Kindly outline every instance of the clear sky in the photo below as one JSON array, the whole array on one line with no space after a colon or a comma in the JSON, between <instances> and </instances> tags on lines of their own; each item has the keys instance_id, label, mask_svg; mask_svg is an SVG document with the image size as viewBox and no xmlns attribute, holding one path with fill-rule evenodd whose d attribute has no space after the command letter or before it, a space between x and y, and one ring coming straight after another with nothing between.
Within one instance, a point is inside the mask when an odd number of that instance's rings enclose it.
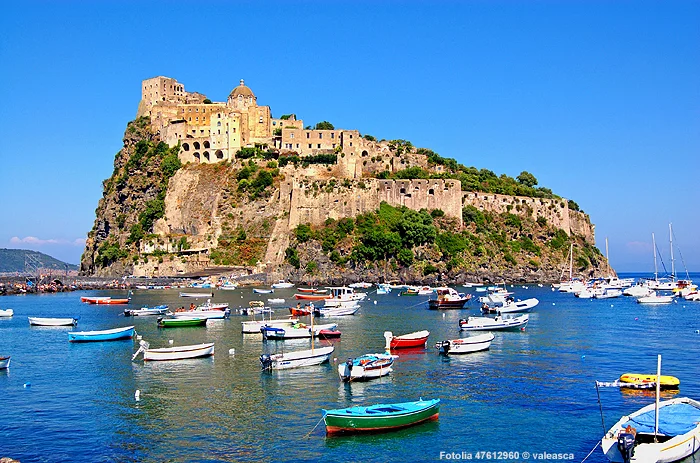
<instances>
[{"instance_id":1,"label":"clear sky","mask_svg":"<svg viewBox=\"0 0 700 463\"><path fill-rule=\"evenodd\" d=\"M135 118L142 80L160 75L176 78L189 91L204 93L214 101L223 101L242 77L262 104L270 106L274 117L293 112L309 126L326 119L336 126L387 139L403 138L465 164L516 177L524 169L557 194L576 201L596 226L597 245L604 253L608 236L611 264L619 271L653 271L651 233L670 269L668 226L672 221L677 268L700 271L699 163L700 159L700 1L384 1L117 2L93 1L7 2L0 19L0 247L34 249L77 264L102 191L102 181L110 176L127 122Z\"/></svg>"}]
</instances>

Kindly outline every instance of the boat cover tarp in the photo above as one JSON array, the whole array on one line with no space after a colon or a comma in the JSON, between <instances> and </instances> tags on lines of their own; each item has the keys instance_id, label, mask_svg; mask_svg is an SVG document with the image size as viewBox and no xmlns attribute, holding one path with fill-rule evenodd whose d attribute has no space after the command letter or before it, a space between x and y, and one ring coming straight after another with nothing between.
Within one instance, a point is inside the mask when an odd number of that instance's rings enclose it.
<instances>
[{"instance_id":1,"label":"boat cover tarp","mask_svg":"<svg viewBox=\"0 0 700 463\"><path fill-rule=\"evenodd\" d=\"M694 429L700 421L700 409L685 403L677 403L660 408L659 413L659 433L668 436L675 436L684 434ZM622 425L623 429L630 425L636 429L638 433L644 433L653 434L655 423L655 411L653 409L631 419Z\"/></svg>"}]
</instances>

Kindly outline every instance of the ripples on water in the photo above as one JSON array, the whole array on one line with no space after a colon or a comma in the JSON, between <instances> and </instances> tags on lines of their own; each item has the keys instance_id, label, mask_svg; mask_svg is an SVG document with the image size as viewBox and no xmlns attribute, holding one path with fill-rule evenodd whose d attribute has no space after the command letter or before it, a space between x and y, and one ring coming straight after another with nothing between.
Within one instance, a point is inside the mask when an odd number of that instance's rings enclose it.
<instances>
[{"instance_id":1,"label":"ripples on water","mask_svg":"<svg viewBox=\"0 0 700 463\"><path fill-rule=\"evenodd\" d=\"M699 381L700 303L683 302L665 306L640 306L630 299L582 300L544 288L515 288L517 298L539 297L540 301L525 332L497 332L490 351L446 358L437 355L433 346L437 341L459 337L458 319L478 312L475 302L465 311L429 312L419 298L372 294L357 316L337 319L343 334L332 357L340 362L363 353L383 351L385 329L398 335L426 328L431 331L427 351L400 352L392 374L377 381L344 384L339 381L335 364L262 374L258 360L260 353L309 348L309 340L262 342L259 335L241 335L239 322L249 317L233 316L227 321L211 321L206 328L157 329L152 317L123 318L121 306L92 306L79 303L80 293L0 298L0 308L14 308L14 318L0 321L0 355L13 355L10 371L0 371L3 412L0 422L0 456L11 456L25 462L84 461L192 462L237 461L295 461L329 459L336 461L422 461L439 459L440 452L502 451L572 453L580 462L595 445L602 432L594 380L612 381L624 372L655 372L657 354L663 354L663 372L681 378L681 396L700 397ZM442 399L440 421L385 434L325 438L320 410L381 402L411 401L421 397ZM176 362L148 363L130 361L137 344L130 341L78 344L67 343L67 328L29 327L26 316L71 316L80 315L78 330L104 329L133 324L153 347L166 347L172 338L174 345L216 342L214 358ZM606 425L654 400L650 392L603 389L601 395ZM173 307L183 304L176 291L136 291L131 307L167 303ZM250 290L216 293L216 300L226 300L236 307L254 298ZM292 301L293 290L278 290L274 295ZM607 461L598 449L587 461ZM141 401L134 400L135 390L141 390Z\"/></svg>"}]
</instances>

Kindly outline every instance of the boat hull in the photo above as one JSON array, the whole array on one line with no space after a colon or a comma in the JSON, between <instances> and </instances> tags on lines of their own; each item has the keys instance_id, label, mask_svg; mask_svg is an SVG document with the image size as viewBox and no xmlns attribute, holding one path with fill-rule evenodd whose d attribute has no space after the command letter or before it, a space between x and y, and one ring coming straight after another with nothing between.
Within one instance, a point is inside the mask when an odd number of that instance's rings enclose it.
<instances>
[{"instance_id":1,"label":"boat hull","mask_svg":"<svg viewBox=\"0 0 700 463\"><path fill-rule=\"evenodd\" d=\"M318 348L282 354L274 354L269 356L263 355L260 359L264 369L273 369L278 370L302 367L319 365L329 361L330 356L334 350L334 347L328 347Z\"/></svg>"},{"instance_id":2,"label":"boat hull","mask_svg":"<svg viewBox=\"0 0 700 463\"><path fill-rule=\"evenodd\" d=\"M471 299L465 298L463 299L454 301L436 300L428 300L429 305L429 309L433 310L448 309L463 309L465 304Z\"/></svg>"},{"instance_id":3,"label":"boat hull","mask_svg":"<svg viewBox=\"0 0 700 463\"><path fill-rule=\"evenodd\" d=\"M354 407L336 410L327 410L324 418L327 435L350 433L383 432L415 425L430 420L437 420L439 416L439 398L435 400L383 405L378 405L370 407Z\"/></svg>"},{"instance_id":4,"label":"boat hull","mask_svg":"<svg viewBox=\"0 0 700 463\"><path fill-rule=\"evenodd\" d=\"M298 323L298 319L288 319L284 320L270 320L252 321L248 321L242 322L242 332L249 334L261 334L261 328L266 326L280 328L288 328L297 323Z\"/></svg>"},{"instance_id":5,"label":"boat hull","mask_svg":"<svg viewBox=\"0 0 700 463\"><path fill-rule=\"evenodd\" d=\"M503 318L497 317L493 319L486 317L470 317L459 321L460 330L465 331L477 331L506 330L520 330L525 328L529 320L529 314L524 314L517 317L511 318Z\"/></svg>"},{"instance_id":6,"label":"boat hull","mask_svg":"<svg viewBox=\"0 0 700 463\"><path fill-rule=\"evenodd\" d=\"M486 333L481 335L458 339L445 341L436 344L436 347L441 354L466 354L488 350L495 336L491 333Z\"/></svg>"},{"instance_id":7,"label":"boat hull","mask_svg":"<svg viewBox=\"0 0 700 463\"><path fill-rule=\"evenodd\" d=\"M177 360L197 358L210 356L214 354L214 343L203 344L155 349L146 349L144 352L144 361L160 361Z\"/></svg>"},{"instance_id":8,"label":"boat hull","mask_svg":"<svg viewBox=\"0 0 700 463\"><path fill-rule=\"evenodd\" d=\"M3 309L5 310L0 310L0 317L12 317L14 313L13 310L14 309Z\"/></svg>"},{"instance_id":9,"label":"boat hull","mask_svg":"<svg viewBox=\"0 0 700 463\"><path fill-rule=\"evenodd\" d=\"M392 366L394 362L394 356L383 354L368 354L354 359L348 359L348 361L338 365L338 373L341 381L347 382L367 380L383 377L387 375L393 371Z\"/></svg>"},{"instance_id":10,"label":"boat hull","mask_svg":"<svg viewBox=\"0 0 700 463\"><path fill-rule=\"evenodd\" d=\"M77 325L77 318L48 318L32 317L28 317L30 325L37 326L73 326Z\"/></svg>"},{"instance_id":11,"label":"boat hull","mask_svg":"<svg viewBox=\"0 0 700 463\"><path fill-rule=\"evenodd\" d=\"M11 357L7 356L8 357L0 357L0 369L5 369L9 368Z\"/></svg>"},{"instance_id":12,"label":"boat hull","mask_svg":"<svg viewBox=\"0 0 700 463\"><path fill-rule=\"evenodd\" d=\"M323 294L319 295L315 294L310 294L306 293L302 294L297 293L296 295L295 293L295 299L302 300L323 300L331 298L332 296L328 294Z\"/></svg>"},{"instance_id":13,"label":"boat hull","mask_svg":"<svg viewBox=\"0 0 700 463\"><path fill-rule=\"evenodd\" d=\"M430 333L424 330L424 331L417 332L399 336L393 336L390 341L390 348L393 349L412 348L417 347L426 347L428 338Z\"/></svg>"},{"instance_id":14,"label":"boat hull","mask_svg":"<svg viewBox=\"0 0 700 463\"><path fill-rule=\"evenodd\" d=\"M163 328L186 327L204 326L207 322L208 318L186 318L182 318L166 319L159 319L157 323L159 327Z\"/></svg>"},{"instance_id":15,"label":"boat hull","mask_svg":"<svg viewBox=\"0 0 700 463\"><path fill-rule=\"evenodd\" d=\"M114 329L99 331L72 332L68 332L69 342L92 342L111 341L127 339L131 339L134 334L134 326L132 326Z\"/></svg>"}]
</instances>

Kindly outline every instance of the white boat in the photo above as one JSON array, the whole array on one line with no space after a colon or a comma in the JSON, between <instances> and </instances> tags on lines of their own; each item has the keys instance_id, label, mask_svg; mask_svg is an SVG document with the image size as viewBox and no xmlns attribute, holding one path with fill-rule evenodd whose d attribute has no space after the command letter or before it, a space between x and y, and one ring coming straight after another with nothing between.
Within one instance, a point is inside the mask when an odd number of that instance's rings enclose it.
<instances>
[{"instance_id":1,"label":"white boat","mask_svg":"<svg viewBox=\"0 0 700 463\"><path fill-rule=\"evenodd\" d=\"M221 290L233 290L238 289L238 284L230 282L225 282L218 288Z\"/></svg>"},{"instance_id":2,"label":"white boat","mask_svg":"<svg viewBox=\"0 0 700 463\"><path fill-rule=\"evenodd\" d=\"M283 298L271 298L267 299L267 302L271 304L283 304L285 303L285 299Z\"/></svg>"},{"instance_id":3,"label":"white boat","mask_svg":"<svg viewBox=\"0 0 700 463\"><path fill-rule=\"evenodd\" d=\"M372 287L373 285L372 283L364 282L357 282L355 283L349 284L348 287L353 288L367 289Z\"/></svg>"},{"instance_id":4,"label":"white boat","mask_svg":"<svg viewBox=\"0 0 700 463\"><path fill-rule=\"evenodd\" d=\"M622 294L626 296L641 297L650 295L653 290L648 286L646 281L642 281L634 285L623 290Z\"/></svg>"},{"instance_id":5,"label":"white boat","mask_svg":"<svg viewBox=\"0 0 700 463\"><path fill-rule=\"evenodd\" d=\"M264 339L287 339L310 338L318 336L318 332L322 330L334 330L337 328L337 324L324 324L314 325L312 330L311 326L302 323L298 323L288 328L265 326L260 328Z\"/></svg>"},{"instance_id":6,"label":"white boat","mask_svg":"<svg viewBox=\"0 0 700 463\"><path fill-rule=\"evenodd\" d=\"M392 289L391 286L385 283L381 283L383 284L378 284L377 287L376 294L386 294L390 293Z\"/></svg>"},{"instance_id":7,"label":"white boat","mask_svg":"<svg viewBox=\"0 0 700 463\"><path fill-rule=\"evenodd\" d=\"M213 297L213 293L210 292L208 293L188 292L179 292L179 297L185 297L202 298L206 297L209 298Z\"/></svg>"},{"instance_id":8,"label":"white boat","mask_svg":"<svg viewBox=\"0 0 700 463\"><path fill-rule=\"evenodd\" d=\"M14 309L3 309L5 310L0 310L0 317L12 317L14 313L13 310Z\"/></svg>"},{"instance_id":9,"label":"white boat","mask_svg":"<svg viewBox=\"0 0 700 463\"><path fill-rule=\"evenodd\" d=\"M77 325L78 317L52 318L32 317L28 317L29 324L35 326L73 326Z\"/></svg>"},{"instance_id":10,"label":"white boat","mask_svg":"<svg viewBox=\"0 0 700 463\"><path fill-rule=\"evenodd\" d=\"M324 305L328 307L345 303L351 301L361 301L366 297L366 293L357 293L353 288L347 287L326 287L330 292L330 297L324 300Z\"/></svg>"},{"instance_id":11,"label":"white boat","mask_svg":"<svg viewBox=\"0 0 700 463\"><path fill-rule=\"evenodd\" d=\"M637 303L658 304L665 304L673 302L674 296L672 295L658 295L656 291L652 291L648 296L641 297L637 299Z\"/></svg>"},{"instance_id":12,"label":"white boat","mask_svg":"<svg viewBox=\"0 0 700 463\"><path fill-rule=\"evenodd\" d=\"M521 300L515 301L511 300L504 305L494 309L502 314L513 313L520 313L531 312L533 308L539 304L539 300L536 298L530 298L525 300L519 301Z\"/></svg>"},{"instance_id":13,"label":"white boat","mask_svg":"<svg viewBox=\"0 0 700 463\"><path fill-rule=\"evenodd\" d=\"M316 316L321 317L327 317L346 316L353 315L359 310L359 306L355 305L356 306L351 306L343 307L345 306L335 307L329 307L315 308L314 311Z\"/></svg>"},{"instance_id":14,"label":"white boat","mask_svg":"<svg viewBox=\"0 0 700 463\"><path fill-rule=\"evenodd\" d=\"M338 372L341 380L347 382L361 380L366 380L385 376L392 372L392 366L395 360L399 356L388 354L375 353L373 354L367 354L354 358L349 358L346 362L338 364Z\"/></svg>"},{"instance_id":15,"label":"white boat","mask_svg":"<svg viewBox=\"0 0 700 463\"><path fill-rule=\"evenodd\" d=\"M613 425L601 440L601 447L608 460L614 463L668 463L685 459L700 450L700 402L686 397L663 401L659 401L661 381L656 380L656 401L624 417ZM658 355L657 378L661 378L661 356Z\"/></svg>"},{"instance_id":16,"label":"white boat","mask_svg":"<svg viewBox=\"0 0 700 463\"><path fill-rule=\"evenodd\" d=\"M224 319L228 317L230 313L228 309L224 310L200 308L197 308L192 310L178 311L174 312L173 315L176 318L187 318Z\"/></svg>"},{"instance_id":17,"label":"white boat","mask_svg":"<svg viewBox=\"0 0 700 463\"><path fill-rule=\"evenodd\" d=\"M306 350L277 354L264 354L260 356L260 360L263 370L282 369L287 369L299 367L312 366L328 362L330 356L334 350L333 346L323 347Z\"/></svg>"},{"instance_id":18,"label":"white boat","mask_svg":"<svg viewBox=\"0 0 700 463\"><path fill-rule=\"evenodd\" d=\"M267 294L274 293L274 289L268 289L254 288L253 291L253 293L260 294Z\"/></svg>"},{"instance_id":19,"label":"white boat","mask_svg":"<svg viewBox=\"0 0 700 463\"><path fill-rule=\"evenodd\" d=\"M165 315L168 311L168 305L158 305L160 306L148 307L143 307L139 309L124 309L124 316L142 316Z\"/></svg>"},{"instance_id":20,"label":"white boat","mask_svg":"<svg viewBox=\"0 0 700 463\"><path fill-rule=\"evenodd\" d=\"M289 328L298 323L300 321L296 318L292 318L288 319L280 319L262 320L258 320L246 321L242 322L242 332L249 334L261 334L261 328L267 326L271 327L284 328Z\"/></svg>"},{"instance_id":21,"label":"white boat","mask_svg":"<svg viewBox=\"0 0 700 463\"><path fill-rule=\"evenodd\" d=\"M271 288L278 289L285 289L294 287L294 284L290 282L286 282L285 280L277 280L279 281L271 285Z\"/></svg>"},{"instance_id":22,"label":"white boat","mask_svg":"<svg viewBox=\"0 0 700 463\"><path fill-rule=\"evenodd\" d=\"M700 292L697 292L697 291L684 296L685 301L686 300L691 301L700 301Z\"/></svg>"},{"instance_id":23,"label":"white boat","mask_svg":"<svg viewBox=\"0 0 700 463\"><path fill-rule=\"evenodd\" d=\"M207 343L192 345L163 348L150 349L149 343L141 340L139 349L132 357L133 361L139 353L143 352L144 361L158 361L177 360L197 358L210 356L214 354L214 343Z\"/></svg>"},{"instance_id":24,"label":"white boat","mask_svg":"<svg viewBox=\"0 0 700 463\"><path fill-rule=\"evenodd\" d=\"M603 292L595 295L594 298L599 299L603 299L616 298L621 296L622 295L622 291L621 289L617 289L605 288Z\"/></svg>"},{"instance_id":25,"label":"white boat","mask_svg":"<svg viewBox=\"0 0 700 463\"><path fill-rule=\"evenodd\" d=\"M524 329L529 320L529 314L523 314L518 316L508 315L494 317L496 318L484 317L469 317L466 319L460 319L459 322L460 329L464 331L472 331L505 330Z\"/></svg>"},{"instance_id":26,"label":"white boat","mask_svg":"<svg viewBox=\"0 0 700 463\"><path fill-rule=\"evenodd\" d=\"M441 354L464 354L482 351L490 348L491 343L495 337L493 333L485 333L480 335L457 339L438 342L435 346Z\"/></svg>"},{"instance_id":27,"label":"white boat","mask_svg":"<svg viewBox=\"0 0 700 463\"><path fill-rule=\"evenodd\" d=\"M11 357L9 356L5 357L1 357L0 355L0 369L7 369L9 366Z\"/></svg>"}]
</instances>

